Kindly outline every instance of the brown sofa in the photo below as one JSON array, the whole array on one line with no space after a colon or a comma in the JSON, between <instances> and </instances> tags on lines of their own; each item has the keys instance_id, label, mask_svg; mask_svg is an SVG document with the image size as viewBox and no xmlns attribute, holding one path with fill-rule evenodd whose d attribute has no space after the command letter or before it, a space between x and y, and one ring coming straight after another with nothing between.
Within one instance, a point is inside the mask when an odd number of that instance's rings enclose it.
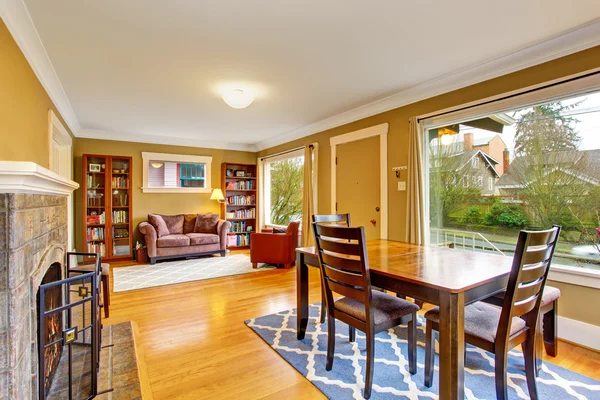
<instances>
[{"instance_id":1,"label":"brown sofa","mask_svg":"<svg viewBox=\"0 0 600 400\"><path fill-rule=\"evenodd\" d=\"M151 264L155 264L159 260L170 259L202 255L218 254L225 256L227 237L231 224L227 221L218 219L218 214L190 214L168 215L148 214L148 222L141 222L138 227L145 239L148 254Z\"/></svg>"}]
</instances>

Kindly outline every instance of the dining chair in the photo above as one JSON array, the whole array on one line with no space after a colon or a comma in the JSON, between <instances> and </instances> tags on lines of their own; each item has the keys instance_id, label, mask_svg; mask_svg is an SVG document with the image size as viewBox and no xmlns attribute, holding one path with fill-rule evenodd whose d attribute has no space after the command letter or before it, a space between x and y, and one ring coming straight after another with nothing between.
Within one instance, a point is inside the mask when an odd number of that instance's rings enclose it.
<instances>
[{"instance_id":1,"label":"dining chair","mask_svg":"<svg viewBox=\"0 0 600 400\"><path fill-rule=\"evenodd\" d=\"M346 213L344 214L332 214L312 215L312 222L317 223L330 225L337 226L343 226L350 227L351 223L350 213ZM324 323L326 314L326 298L323 286L322 289L321 287L321 296L320 323Z\"/></svg>"},{"instance_id":2,"label":"dining chair","mask_svg":"<svg viewBox=\"0 0 600 400\"><path fill-rule=\"evenodd\" d=\"M374 363L375 334L401 324L406 320L408 325L408 350L409 370L411 374L416 374L416 338L417 312L420 308L414 303L372 289L371 285L364 227L351 227L329 226L314 222L313 227L321 272L321 278L326 297L328 324L328 340L326 370L332 370L335 348L335 320L337 319L349 325L349 341L354 342L357 328L366 334L366 368L364 398L369 398L371 393ZM342 294L342 299L334 300L333 293Z\"/></svg>"},{"instance_id":3,"label":"dining chair","mask_svg":"<svg viewBox=\"0 0 600 400\"><path fill-rule=\"evenodd\" d=\"M558 318L558 301L561 294L560 289L546 285L543 291L541 300L540 311L542 326L542 335L541 340L536 341L536 372L539 374L543 360L542 347L545 348L546 353L552 357L556 357L558 353L557 326ZM502 306L504 300L505 292L504 291L481 301L498 306Z\"/></svg>"},{"instance_id":4,"label":"dining chair","mask_svg":"<svg viewBox=\"0 0 600 400\"><path fill-rule=\"evenodd\" d=\"M530 397L534 400L538 398L536 382L536 330L542 297L551 261L560 231L560 226L555 226L551 229L543 231L520 231L502 308L480 301L465 307L464 322L465 342L495 354L495 382L497 399L502 400L507 399L507 365L508 351L521 344L525 361L526 378ZM425 313L426 327L425 386L430 387L432 383L434 356L433 330L439 331L439 306Z\"/></svg>"}]
</instances>

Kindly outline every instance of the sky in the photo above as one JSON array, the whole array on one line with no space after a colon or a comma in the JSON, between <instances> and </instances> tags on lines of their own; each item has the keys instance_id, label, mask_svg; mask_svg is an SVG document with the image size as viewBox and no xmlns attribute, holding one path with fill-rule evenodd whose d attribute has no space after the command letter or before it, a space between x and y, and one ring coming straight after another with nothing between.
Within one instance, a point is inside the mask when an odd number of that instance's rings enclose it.
<instances>
[{"instance_id":1,"label":"sky","mask_svg":"<svg viewBox=\"0 0 600 400\"><path fill-rule=\"evenodd\" d=\"M583 101L577 107L570 112L579 121L575 125L579 135L582 139L578 146L580 150L600 149L600 92L598 92L562 101L564 105ZM514 154L514 141L516 125L504 126L504 131L500 135L506 144L511 153L511 158ZM462 125L460 128L461 135L458 135L457 140L462 140L462 134L472 132L475 138L494 137L495 133ZM518 117L519 113L528 109L516 110L516 116ZM514 112L507 112L506 114L513 116Z\"/></svg>"}]
</instances>

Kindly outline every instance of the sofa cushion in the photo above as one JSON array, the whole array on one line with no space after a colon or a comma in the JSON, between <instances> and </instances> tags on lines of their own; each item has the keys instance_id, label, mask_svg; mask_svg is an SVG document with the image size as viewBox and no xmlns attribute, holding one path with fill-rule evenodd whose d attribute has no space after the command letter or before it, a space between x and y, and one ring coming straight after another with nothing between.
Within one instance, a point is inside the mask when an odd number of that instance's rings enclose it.
<instances>
[{"instance_id":1,"label":"sofa cushion","mask_svg":"<svg viewBox=\"0 0 600 400\"><path fill-rule=\"evenodd\" d=\"M208 214L197 214L196 222L195 224L194 233L204 233L217 234L217 229L219 216L216 214L206 213Z\"/></svg>"},{"instance_id":2,"label":"sofa cushion","mask_svg":"<svg viewBox=\"0 0 600 400\"><path fill-rule=\"evenodd\" d=\"M169 235L183 234L184 217L183 213L178 215L160 215L164 220L169 231Z\"/></svg>"},{"instance_id":3,"label":"sofa cushion","mask_svg":"<svg viewBox=\"0 0 600 400\"><path fill-rule=\"evenodd\" d=\"M219 244L220 240L218 235L214 234L200 233L189 233L185 235L190 238L190 244L193 245Z\"/></svg>"},{"instance_id":4,"label":"sofa cushion","mask_svg":"<svg viewBox=\"0 0 600 400\"><path fill-rule=\"evenodd\" d=\"M161 248L168 247L181 247L190 245L190 239L188 236L181 234L177 234L173 235L168 235L160 237L157 241L157 247Z\"/></svg>"},{"instance_id":5,"label":"sofa cushion","mask_svg":"<svg viewBox=\"0 0 600 400\"><path fill-rule=\"evenodd\" d=\"M183 234L194 233L194 231L196 220L196 214L185 214L184 217Z\"/></svg>"},{"instance_id":6,"label":"sofa cushion","mask_svg":"<svg viewBox=\"0 0 600 400\"><path fill-rule=\"evenodd\" d=\"M148 221L155 229L157 233L157 237L160 238L163 236L167 236L170 233L166 223L162 217L162 216L154 214L148 214Z\"/></svg>"}]
</instances>

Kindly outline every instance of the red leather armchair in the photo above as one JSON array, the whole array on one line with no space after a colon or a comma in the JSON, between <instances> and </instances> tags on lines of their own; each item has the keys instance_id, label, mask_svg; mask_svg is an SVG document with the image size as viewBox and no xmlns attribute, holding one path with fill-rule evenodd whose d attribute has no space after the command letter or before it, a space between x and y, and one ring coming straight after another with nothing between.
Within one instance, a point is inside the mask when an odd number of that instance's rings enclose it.
<instances>
[{"instance_id":1,"label":"red leather armchair","mask_svg":"<svg viewBox=\"0 0 600 400\"><path fill-rule=\"evenodd\" d=\"M258 263L279 264L283 264L285 268L291 268L295 263L295 250L297 246L298 240L299 222L291 222L284 233L273 233L272 230L264 230L260 233L252 233L250 243L250 257L253 268L257 268Z\"/></svg>"}]
</instances>

